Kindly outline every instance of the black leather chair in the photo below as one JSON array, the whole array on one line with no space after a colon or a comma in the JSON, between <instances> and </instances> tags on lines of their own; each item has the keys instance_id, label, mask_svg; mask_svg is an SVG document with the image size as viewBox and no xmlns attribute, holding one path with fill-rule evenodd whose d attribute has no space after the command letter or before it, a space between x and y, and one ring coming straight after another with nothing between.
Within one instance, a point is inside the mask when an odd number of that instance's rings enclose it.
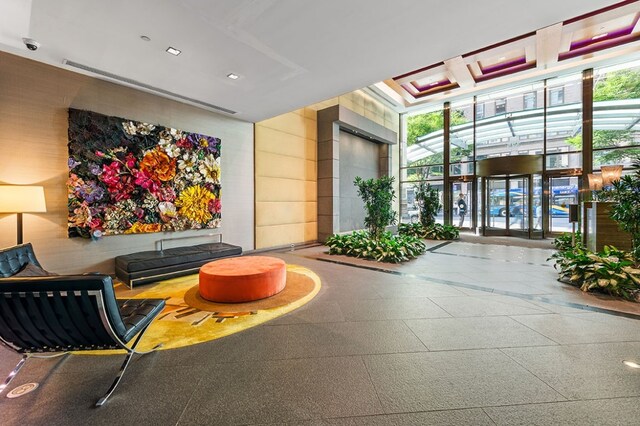
<instances>
[{"instance_id":1,"label":"black leather chair","mask_svg":"<svg viewBox=\"0 0 640 426\"><path fill-rule=\"evenodd\" d=\"M163 309L165 302L159 299L116 299L111 277L107 275L92 274L65 276L12 277L0 279L0 342L24 356L0 387L0 393L6 388L25 363L28 358L45 354L56 356L72 351L84 351L114 349L123 349L128 352L117 376L105 395L97 401L96 406L103 405L118 385L134 353L147 353L136 351L138 343L152 321ZM26 260L38 264L30 244L26 244L0 251L0 274L6 276L22 269L18 264ZM136 337L131 347L126 345Z\"/></svg>"}]
</instances>

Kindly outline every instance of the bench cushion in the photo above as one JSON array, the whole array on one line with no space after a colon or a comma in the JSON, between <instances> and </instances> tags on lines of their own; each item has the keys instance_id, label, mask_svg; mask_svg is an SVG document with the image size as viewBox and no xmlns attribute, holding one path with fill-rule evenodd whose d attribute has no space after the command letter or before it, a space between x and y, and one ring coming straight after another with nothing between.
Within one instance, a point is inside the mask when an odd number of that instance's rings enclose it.
<instances>
[{"instance_id":1,"label":"bench cushion","mask_svg":"<svg viewBox=\"0 0 640 426\"><path fill-rule=\"evenodd\" d=\"M128 255L117 256L115 260L117 269L131 273L134 272L145 271L185 264L189 264L214 258L238 255L242 253L241 247L223 243L212 243L186 247L182 247L172 248L161 251L148 251L135 253Z\"/></svg>"},{"instance_id":2,"label":"bench cushion","mask_svg":"<svg viewBox=\"0 0 640 426\"><path fill-rule=\"evenodd\" d=\"M148 251L119 256L115 260L115 272L117 277L127 285L132 286L176 277L196 273L201 266L213 260L228 257L242 255L242 247L221 243L202 244L193 246L172 248L160 251Z\"/></svg>"}]
</instances>

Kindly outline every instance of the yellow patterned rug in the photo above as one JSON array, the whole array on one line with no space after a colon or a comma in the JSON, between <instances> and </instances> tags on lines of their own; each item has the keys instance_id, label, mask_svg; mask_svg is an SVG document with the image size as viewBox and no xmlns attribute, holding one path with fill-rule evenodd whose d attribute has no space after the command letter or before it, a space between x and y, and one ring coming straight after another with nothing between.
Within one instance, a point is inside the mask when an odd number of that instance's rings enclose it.
<instances>
[{"instance_id":1,"label":"yellow patterned rug","mask_svg":"<svg viewBox=\"0 0 640 426\"><path fill-rule=\"evenodd\" d=\"M201 298L198 293L198 275L191 275L163 281L151 286L143 286L131 290L123 284L116 284L116 298L161 298L166 300L166 306L150 326L138 346L139 350L146 351L162 343L161 349L172 349L197 344L226 336L263 323L299 308L314 298L320 290L321 284L319 277L309 269L294 265L287 265L287 278L285 290L271 297L249 303L214 303ZM92 352L78 352L78 354L98 354L119 353L123 351L96 351Z\"/></svg>"}]
</instances>

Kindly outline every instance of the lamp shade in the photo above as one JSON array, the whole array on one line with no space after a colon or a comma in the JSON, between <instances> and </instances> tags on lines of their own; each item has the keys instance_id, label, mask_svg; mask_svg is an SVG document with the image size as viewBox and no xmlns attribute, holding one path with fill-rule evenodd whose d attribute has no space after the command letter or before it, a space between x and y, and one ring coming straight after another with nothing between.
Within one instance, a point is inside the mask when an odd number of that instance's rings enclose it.
<instances>
[{"instance_id":1,"label":"lamp shade","mask_svg":"<svg viewBox=\"0 0 640 426\"><path fill-rule=\"evenodd\" d=\"M0 213L31 213L46 212L46 207L43 186L38 186L0 185Z\"/></svg>"},{"instance_id":2,"label":"lamp shade","mask_svg":"<svg viewBox=\"0 0 640 426\"><path fill-rule=\"evenodd\" d=\"M588 177L589 189L593 191L601 190L603 185L603 180L601 175L595 174L588 174Z\"/></svg>"},{"instance_id":3,"label":"lamp shade","mask_svg":"<svg viewBox=\"0 0 640 426\"><path fill-rule=\"evenodd\" d=\"M606 186L611 185L614 181L619 180L622 174L623 166L621 165L613 165L611 166L601 166L601 170L603 185Z\"/></svg>"}]
</instances>

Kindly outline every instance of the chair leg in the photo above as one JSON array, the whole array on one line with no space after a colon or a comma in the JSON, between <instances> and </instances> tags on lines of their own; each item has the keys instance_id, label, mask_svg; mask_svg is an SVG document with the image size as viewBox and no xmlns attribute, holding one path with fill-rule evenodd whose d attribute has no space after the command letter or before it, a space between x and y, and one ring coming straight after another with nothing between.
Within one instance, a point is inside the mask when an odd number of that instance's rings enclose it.
<instances>
[{"instance_id":1,"label":"chair leg","mask_svg":"<svg viewBox=\"0 0 640 426\"><path fill-rule=\"evenodd\" d=\"M10 383L18 373L24 365L29 356L25 354L8 376L2 385L0 385L0 394L5 390L3 389L7 388Z\"/></svg>"},{"instance_id":2,"label":"chair leg","mask_svg":"<svg viewBox=\"0 0 640 426\"><path fill-rule=\"evenodd\" d=\"M95 406L98 407L103 406L119 384L134 354L141 354L143 355L154 351L163 345L159 344L153 348L149 351L141 352L136 351L135 349L141 338L144 334L149 326L147 326L139 333L131 348L127 348L127 354L123 363L114 381L104 396L98 400Z\"/></svg>"}]
</instances>

